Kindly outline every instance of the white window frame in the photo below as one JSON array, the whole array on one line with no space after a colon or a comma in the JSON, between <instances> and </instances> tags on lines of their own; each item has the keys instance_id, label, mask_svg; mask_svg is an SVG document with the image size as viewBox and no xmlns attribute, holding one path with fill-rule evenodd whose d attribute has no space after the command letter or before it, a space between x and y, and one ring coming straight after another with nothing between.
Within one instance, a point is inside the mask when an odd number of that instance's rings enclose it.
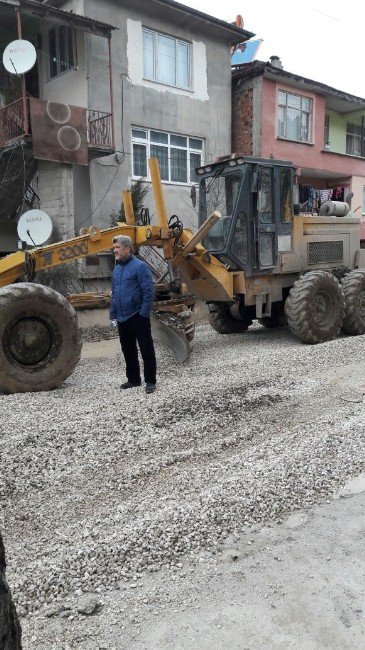
<instances>
[{"instance_id":1,"label":"white window frame","mask_svg":"<svg viewBox=\"0 0 365 650\"><path fill-rule=\"evenodd\" d=\"M69 26L70 25L54 25L47 30L47 44L49 57L48 72L48 80L52 80L57 78L60 76L65 74L71 70L76 69L77 65L76 35L75 29ZM67 66L65 70L60 71L60 29L65 28L67 37L65 39L66 64ZM57 72L56 74L51 75L51 63L50 38L50 34L53 29L55 32L56 60ZM70 65L70 57L69 46L70 40L71 40L72 48L73 61ZM69 37L71 34L71 39Z\"/></svg>"},{"instance_id":2,"label":"white window frame","mask_svg":"<svg viewBox=\"0 0 365 650\"><path fill-rule=\"evenodd\" d=\"M365 216L365 186L363 186L362 197L362 216Z\"/></svg>"},{"instance_id":3,"label":"white window frame","mask_svg":"<svg viewBox=\"0 0 365 650\"><path fill-rule=\"evenodd\" d=\"M360 157L364 157L365 147L365 134L363 131L361 124L357 124L348 122L346 124L346 154L351 156ZM352 153L348 152L349 146L349 139L351 138L353 146L357 141L358 145L359 153ZM349 132L349 127L353 127L354 132ZM361 147L361 138L363 142Z\"/></svg>"},{"instance_id":4,"label":"white window frame","mask_svg":"<svg viewBox=\"0 0 365 650\"><path fill-rule=\"evenodd\" d=\"M171 35L160 32L144 27L142 29L143 64L143 77L145 80L152 81L159 84L187 90L192 90L192 46L191 42L180 39ZM175 44L175 84L168 83L158 78L158 69L157 40L159 36L168 38L173 40ZM177 76L178 78L177 69L178 64L177 53L177 48L178 44L182 44L188 47L188 85L181 85L177 83ZM144 34L148 34L153 36L153 72L152 76L147 76L144 66Z\"/></svg>"},{"instance_id":5,"label":"white window frame","mask_svg":"<svg viewBox=\"0 0 365 650\"><path fill-rule=\"evenodd\" d=\"M131 126L132 152L132 178L136 180L142 177L134 174L134 144L146 146L147 174L143 179L150 181L151 179L148 164L148 160L151 156L151 145L168 148L168 163L169 179L162 179L162 183L174 185L189 186L198 184L198 180L190 180L191 176L190 154L195 154L200 155L200 166L204 164L204 139L196 136L166 132L155 129L148 129L144 127ZM171 149L176 149L186 151L187 159L187 182L182 182L171 180ZM151 141L151 133L160 133L168 136L168 143L163 143ZM171 137L183 137L187 139L187 146L180 146L171 143ZM199 140L202 144L202 148L198 149L190 146L190 140ZM139 137L133 134L133 131L142 131L146 132L146 138Z\"/></svg>"},{"instance_id":6,"label":"white window frame","mask_svg":"<svg viewBox=\"0 0 365 650\"><path fill-rule=\"evenodd\" d=\"M285 89L278 89L277 104L278 113L277 122L277 137L291 141L306 144L312 144L313 142L312 138L313 124L313 99L310 97L296 93L292 93ZM297 110L301 120L303 114L308 117L308 121L307 134L307 138L301 137L301 133L299 139L288 136L287 113L288 108L292 110ZM296 97L300 99L301 106L297 109L293 107L288 106L288 96ZM280 123L279 112L281 108L284 113L284 118L283 122L284 126L284 134L280 132ZM309 110L304 109L302 106L303 100L308 101L309 103ZM280 103L280 94L285 94L286 98L285 104Z\"/></svg>"}]
</instances>

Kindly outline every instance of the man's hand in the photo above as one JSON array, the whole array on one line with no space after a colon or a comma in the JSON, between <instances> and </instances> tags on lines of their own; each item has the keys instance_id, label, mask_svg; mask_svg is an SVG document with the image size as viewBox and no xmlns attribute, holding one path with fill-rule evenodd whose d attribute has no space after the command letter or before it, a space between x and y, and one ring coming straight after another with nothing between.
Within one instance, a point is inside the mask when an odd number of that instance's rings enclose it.
<instances>
[{"instance_id":1,"label":"man's hand","mask_svg":"<svg viewBox=\"0 0 365 650\"><path fill-rule=\"evenodd\" d=\"M117 326L117 321L118 320L114 319L110 321L110 324L111 328L116 328Z\"/></svg>"}]
</instances>

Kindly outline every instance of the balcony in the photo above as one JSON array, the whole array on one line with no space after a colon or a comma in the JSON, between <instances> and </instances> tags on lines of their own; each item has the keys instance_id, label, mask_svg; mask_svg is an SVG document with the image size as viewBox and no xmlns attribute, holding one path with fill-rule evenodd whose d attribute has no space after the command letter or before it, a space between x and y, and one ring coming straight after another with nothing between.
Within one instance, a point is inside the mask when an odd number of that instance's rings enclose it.
<instances>
[{"instance_id":1,"label":"balcony","mask_svg":"<svg viewBox=\"0 0 365 650\"><path fill-rule=\"evenodd\" d=\"M102 150L105 149L110 151L114 150L112 123L112 119L113 117L111 113L104 112L88 109L87 112L87 134L88 146L92 149L98 149Z\"/></svg>"},{"instance_id":2,"label":"balcony","mask_svg":"<svg viewBox=\"0 0 365 650\"><path fill-rule=\"evenodd\" d=\"M23 137L29 133L29 121L26 123L27 119L29 120L29 109L28 98L25 99L21 98L2 108L0 108L0 147L3 147L12 141Z\"/></svg>"},{"instance_id":3,"label":"balcony","mask_svg":"<svg viewBox=\"0 0 365 650\"><path fill-rule=\"evenodd\" d=\"M13 143L17 140L31 135L31 115L29 97L17 99L10 104L0 109L0 147L4 147ZM106 155L114 151L112 120L113 116L110 113L88 109L86 111L86 127L88 148L90 156Z\"/></svg>"}]
</instances>

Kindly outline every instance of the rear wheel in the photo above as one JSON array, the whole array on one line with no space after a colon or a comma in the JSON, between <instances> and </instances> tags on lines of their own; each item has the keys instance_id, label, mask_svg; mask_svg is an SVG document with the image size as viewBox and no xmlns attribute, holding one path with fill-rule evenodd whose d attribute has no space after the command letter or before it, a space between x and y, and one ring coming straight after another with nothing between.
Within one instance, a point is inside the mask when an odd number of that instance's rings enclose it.
<instances>
[{"instance_id":1,"label":"rear wheel","mask_svg":"<svg viewBox=\"0 0 365 650\"><path fill-rule=\"evenodd\" d=\"M345 314L342 328L344 332L350 335L361 335L365 333L365 270L358 269L350 272L343 277L341 284L345 299Z\"/></svg>"},{"instance_id":2,"label":"rear wheel","mask_svg":"<svg viewBox=\"0 0 365 650\"><path fill-rule=\"evenodd\" d=\"M339 282L331 273L323 271L312 271L300 277L294 284L285 303L285 312L291 332L303 342L311 344L319 343L334 339L339 333L343 322L345 305L344 296Z\"/></svg>"},{"instance_id":3,"label":"rear wheel","mask_svg":"<svg viewBox=\"0 0 365 650\"><path fill-rule=\"evenodd\" d=\"M209 305L209 323L214 330L221 334L240 333L246 331L251 324L253 320L250 308L245 307L240 305L238 313L240 318L235 318L230 311L230 305L226 303L215 303Z\"/></svg>"},{"instance_id":4,"label":"rear wheel","mask_svg":"<svg viewBox=\"0 0 365 650\"><path fill-rule=\"evenodd\" d=\"M62 295L46 286L29 283L17 283L0 289L0 392L7 393L44 391L58 388L72 373L80 358L82 344L76 311Z\"/></svg>"}]
</instances>

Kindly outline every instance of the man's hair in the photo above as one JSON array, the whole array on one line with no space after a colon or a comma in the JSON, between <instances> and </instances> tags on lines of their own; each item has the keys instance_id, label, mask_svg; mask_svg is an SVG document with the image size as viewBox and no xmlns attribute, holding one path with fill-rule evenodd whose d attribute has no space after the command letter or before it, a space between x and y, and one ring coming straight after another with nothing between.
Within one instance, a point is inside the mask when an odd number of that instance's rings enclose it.
<instances>
[{"instance_id":1,"label":"man's hair","mask_svg":"<svg viewBox=\"0 0 365 650\"><path fill-rule=\"evenodd\" d=\"M130 237L126 235L118 235L114 237L113 236L112 243L114 244L118 243L119 244L125 248L126 247L132 247L132 242L131 237Z\"/></svg>"}]
</instances>

